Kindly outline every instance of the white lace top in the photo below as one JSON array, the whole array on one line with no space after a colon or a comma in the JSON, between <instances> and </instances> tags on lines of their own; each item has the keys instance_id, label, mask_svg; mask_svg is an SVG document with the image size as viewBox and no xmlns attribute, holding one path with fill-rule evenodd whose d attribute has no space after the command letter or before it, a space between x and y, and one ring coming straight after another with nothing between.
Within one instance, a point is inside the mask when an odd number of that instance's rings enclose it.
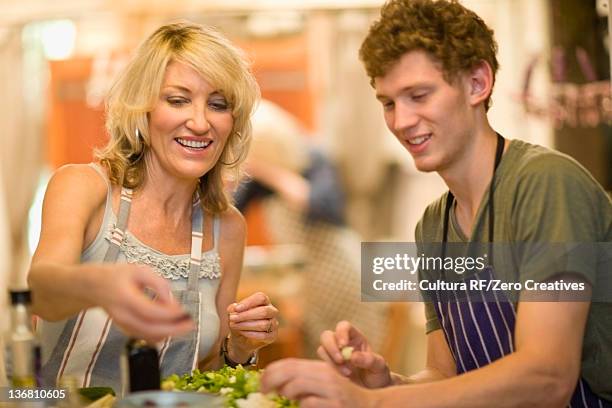
<instances>
[{"instance_id":1,"label":"white lace top","mask_svg":"<svg viewBox=\"0 0 612 408\"><path fill-rule=\"evenodd\" d=\"M189 254L174 256L162 253L144 244L128 231L120 247L128 263L132 263L145 264L150 266L161 276L170 280L188 279L190 265L189 258ZM220 259L217 251L213 250L202 254L203 260L200 270L200 278L215 279L221 277L220 266ZM115 227L115 223L111 223L107 228L105 237L106 241L110 242L111 233Z\"/></svg>"}]
</instances>

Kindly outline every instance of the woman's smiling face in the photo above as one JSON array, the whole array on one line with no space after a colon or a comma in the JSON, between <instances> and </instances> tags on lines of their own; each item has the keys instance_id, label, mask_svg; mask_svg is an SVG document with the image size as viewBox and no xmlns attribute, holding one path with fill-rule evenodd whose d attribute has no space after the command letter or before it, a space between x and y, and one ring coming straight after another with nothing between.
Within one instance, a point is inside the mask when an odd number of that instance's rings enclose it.
<instances>
[{"instance_id":1,"label":"woman's smiling face","mask_svg":"<svg viewBox=\"0 0 612 408\"><path fill-rule=\"evenodd\" d=\"M168 64L157 103L149 115L149 131L151 148L148 157L148 164L169 175L181 179L198 179L212 169L219 159L232 130L234 122L231 107L224 95L214 88L193 68L179 62L172 62Z\"/></svg>"}]
</instances>

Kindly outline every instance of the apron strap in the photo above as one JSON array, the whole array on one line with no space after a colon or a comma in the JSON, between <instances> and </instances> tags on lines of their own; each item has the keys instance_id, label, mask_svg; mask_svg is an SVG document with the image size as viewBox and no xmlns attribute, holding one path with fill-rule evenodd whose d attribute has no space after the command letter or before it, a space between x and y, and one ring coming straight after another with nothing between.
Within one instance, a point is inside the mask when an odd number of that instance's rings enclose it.
<instances>
[{"instance_id":1,"label":"apron strap","mask_svg":"<svg viewBox=\"0 0 612 408\"><path fill-rule=\"evenodd\" d=\"M122 187L120 200L119 213L117 217L117 223L111 234L110 245L104 257L104 263L115 263L119 254L121 244L124 238L132 200L133 190L125 187Z\"/></svg>"},{"instance_id":2,"label":"apron strap","mask_svg":"<svg viewBox=\"0 0 612 408\"><path fill-rule=\"evenodd\" d=\"M201 269L203 236L203 225L204 221L203 212L199 195L199 193L196 189L196 192L192 212L192 239L191 246L190 269L187 286L187 289L191 291L198 291L200 270Z\"/></svg>"}]
</instances>

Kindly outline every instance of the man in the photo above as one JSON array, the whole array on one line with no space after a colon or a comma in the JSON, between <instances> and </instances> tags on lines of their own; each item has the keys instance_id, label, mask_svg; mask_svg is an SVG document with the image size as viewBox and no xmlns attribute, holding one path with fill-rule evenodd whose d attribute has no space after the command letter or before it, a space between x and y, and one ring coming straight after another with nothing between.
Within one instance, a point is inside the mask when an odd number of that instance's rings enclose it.
<instances>
[{"instance_id":1,"label":"man","mask_svg":"<svg viewBox=\"0 0 612 408\"><path fill-rule=\"evenodd\" d=\"M488 122L487 111L498 65L496 57L497 46L492 32L476 14L452 0L391 0L382 8L380 20L374 23L359 52L383 109L387 125L412 156L418 170L440 174L450 191L427 208L416 230L417 242L550 243L610 243L612 239L612 204L609 197L584 168L564 154L516 140L509 141L496 134ZM319 354L326 362L287 360L271 364L262 378L264 391L274 389L301 402L302 407L344 406L349 407L389 406L398 407L612 407L612 309L610 303L582 301L533 302L523 290L519 301L501 300L495 303L438 301L427 303L427 348L426 369L408 378L390 372L382 357L374 353L361 333L347 322L340 322L335 330L322 333ZM543 264L532 256L518 257L512 265L520 282L573 282L594 289L612 273L606 261L582 259L559 268L554 264ZM350 356L340 353L346 345L356 349Z\"/></svg>"}]
</instances>

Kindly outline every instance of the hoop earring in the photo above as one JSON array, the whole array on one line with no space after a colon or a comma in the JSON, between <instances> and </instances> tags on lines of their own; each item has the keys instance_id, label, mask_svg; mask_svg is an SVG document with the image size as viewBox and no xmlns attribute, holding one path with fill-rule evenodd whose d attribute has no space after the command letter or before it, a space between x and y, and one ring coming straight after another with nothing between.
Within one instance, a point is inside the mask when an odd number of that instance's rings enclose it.
<instances>
[{"instance_id":1,"label":"hoop earring","mask_svg":"<svg viewBox=\"0 0 612 408\"><path fill-rule=\"evenodd\" d=\"M129 160L133 163L135 163L142 159L144 155L145 149L145 145L144 138L138 128L135 129L135 134L137 139L141 144L142 147L139 153L130 155Z\"/></svg>"}]
</instances>

